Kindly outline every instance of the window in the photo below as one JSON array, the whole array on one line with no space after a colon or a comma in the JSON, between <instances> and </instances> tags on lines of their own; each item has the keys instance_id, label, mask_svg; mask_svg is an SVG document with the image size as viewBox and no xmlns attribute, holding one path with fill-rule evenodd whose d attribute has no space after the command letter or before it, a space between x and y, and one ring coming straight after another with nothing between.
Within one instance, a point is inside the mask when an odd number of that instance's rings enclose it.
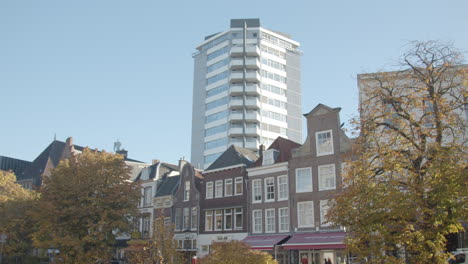
<instances>
[{"instance_id":1,"label":"window","mask_svg":"<svg viewBox=\"0 0 468 264\"><path fill-rule=\"evenodd\" d=\"M209 128L205 130L205 135L206 137L220 133L225 132L227 129L227 124L223 124L221 125Z\"/></svg>"},{"instance_id":2,"label":"window","mask_svg":"<svg viewBox=\"0 0 468 264\"><path fill-rule=\"evenodd\" d=\"M207 150L219 147L224 146L228 143L228 139L226 138L220 138L222 139L218 139L210 141L205 143L205 150Z\"/></svg>"},{"instance_id":3,"label":"window","mask_svg":"<svg viewBox=\"0 0 468 264\"><path fill-rule=\"evenodd\" d=\"M215 210L215 230L222 230L223 212L222 210Z\"/></svg>"},{"instance_id":4,"label":"window","mask_svg":"<svg viewBox=\"0 0 468 264\"><path fill-rule=\"evenodd\" d=\"M232 209L225 209L224 212L224 229L227 230L232 230Z\"/></svg>"},{"instance_id":5,"label":"window","mask_svg":"<svg viewBox=\"0 0 468 264\"><path fill-rule=\"evenodd\" d=\"M219 180L214 183L216 183L215 190L215 197L218 198L223 196L223 181L221 180Z\"/></svg>"},{"instance_id":6,"label":"window","mask_svg":"<svg viewBox=\"0 0 468 264\"><path fill-rule=\"evenodd\" d=\"M272 177L270 178L266 178L265 181L265 202L270 202L275 200L275 193L274 178Z\"/></svg>"},{"instance_id":7,"label":"window","mask_svg":"<svg viewBox=\"0 0 468 264\"><path fill-rule=\"evenodd\" d=\"M233 191L232 180L233 179L225 179L225 196L232 196Z\"/></svg>"},{"instance_id":8,"label":"window","mask_svg":"<svg viewBox=\"0 0 468 264\"><path fill-rule=\"evenodd\" d=\"M260 210L253 210L253 233L262 233L262 211Z\"/></svg>"},{"instance_id":9,"label":"window","mask_svg":"<svg viewBox=\"0 0 468 264\"><path fill-rule=\"evenodd\" d=\"M434 114L434 108L433 103L429 100L424 100L423 103L423 108L424 116L423 118L424 126L430 128L434 126L435 117Z\"/></svg>"},{"instance_id":10,"label":"window","mask_svg":"<svg viewBox=\"0 0 468 264\"><path fill-rule=\"evenodd\" d=\"M191 219L191 229L197 229L197 223L198 221L197 216L198 216L197 212L197 208L195 207L192 208Z\"/></svg>"},{"instance_id":11,"label":"window","mask_svg":"<svg viewBox=\"0 0 468 264\"><path fill-rule=\"evenodd\" d=\"M148 238L150 235L150 215L144 215L142 221L142 237L144 238Z\"/></svg>"},{"instance_id":12,"label":"window","mask_svg":"<svg viewBox=\"0 0 468 264\"><path fill-rule=\"evenodd\" d=\"M182 229L182 208L177 208L176 207L175 218L176 229Z\"/></svg>"},{"instance_id":13,"label":"window","mask_svg":"<svg viewBox=\"0 0 468 264\"><path fill-rule=\"evenodd\" d=\"M243 193L243 181L242 177L238 177L236 178L235 179L235 195L242 195Z\"/></svg>"},{"instance_id":14,"label":"window","mask_svg":"<svg viewBox=\"0 0 468 264\"><path fill-rule=\"evenodd\" d=\"M144 207L149 206L151 206L152 187L145 187L144 190L144 196L143 205Z\"/></svg>"},{"instance_id":15,"label":"window","mask_svg":"<svg viewBox=\"0 0 468 264\"><path fill-rule=\"evenodd\" d=\"M298 227L302 228L303 227L313 227L314 225L313 203L312 201L308 201L306 202L299 202L297 203L298 217Z\"/></svg>"},{"instance_id":16,"label":"window","mask_svg":"<svg viewBox=\"0 0 468 264\"><path fill-rule=\"evenodd\" d=\"M261 180L259 179L257 179L252 181L252 191L253 189L252 196L252 202L254 203L258 203L262 201L262 193Z\"/></svg>"},{"instance_id":17,"label":"window","mask_svg":"<svg viewBox=\"0 0 468 264\"><path fill-rule=\"evenodd\" d=\"M296 192L299 193L307 192L311 192L313 191L312 187L312 172L310 167L308 168L300 168L296 169Z\"/></svg>"},{"instance_id":18,"label":"window","mask_svg":"<svg viewBox=\"0 0 468 264\"><path fill-rule=\"evenodd\" d=\"M210 199L213 198L213 182L211 181L206 183L206 199Z\"/></svg>"},{"instance_id":19,"label":"window","mask_svg":"<svg viewBox=\"0 0 468 264\"><path fill-rule=\"evenodd\" d=\"M266 209L265 212L266 221L266 225L265 232L268 233L274 233L276 228L275 227L275 209Z\"/></svg>"},{"instance_id":20,"label":"window","mask_svg":"<svg viewBox=\"0 0 468 264\"><path fill-rule=\"evenodd\" d=\"M335 165L333 164L328 164L330 165L326 165L318 166L319 186L319 190L329 190L336 189Z\"/></svg>"},{"instance_id":21,"label":"window","mask_svg":"<svg viewBox=\"0 0 468 264\"><path fill-rule=\"evenodd\" d=\"M219 112L206 116L205 121L205 123L210 123L227 117L229 112L226 110Z\"/></svg>"},{"instance_id":22,"label":"window","mask_svg":"<svg viewBox=\"0 0 468 264\"><path fill-rule=\"evenodd\" d=\"M326 131L316 132L316 146L317 156L327 155L332 154L334 153L333 148L333 143L332 130L328 130Z\"/></svg>"},{"instance_id":23,"label":"window","mask_svg":"<svg viewBox=\"0 0 468 264\"><path fill-rule=\"evenodd\" d=\"M274 149L269 149L271 150L266 150L263 152L263 156L262 165L270 165L274 163Z\"/></svg>"},{"instance_id":24,"label":"window","mask_svg":"<svg viewBox=\"0 0 468 264\"><path fill-rule=\"evenodd\" d=\"M321 200L320 203L320 221L321 226L330 226L331 224L332 223L327 223L326 216L327 213L330 207L328 204L329 201L327 200Z\"/></svg>"},{"instance_id":25,"label":"window","mask_svg":"<svg viewBox=\"0 0 468 264\"><path fill-rule=\"evenodd\" d=\"M222 72L207 79L207 85L213 84L214 83L220 80L227 78L229 75L229 71L226 71Z\"/></svg>"},{"instance_id":26,"label":"window","mask_svg":"<svg viewBox=\"0 0 468 264\"><path fill-rule=\"evenodd\" d=\"M184 230L189 229L190 229L190 208L184 208L183 213L183 228Z\"/></svg>"},{"instance_id":27,"label":"window","mask_svg":"<svg viewBox=\"0 0 468 264\"><path fill-rule=\"evenodd\" d=\"M278 209L279 219L279 232L289 232L289 208L285 207L286 208L280 208Z\"/></svg>"},{"instance_id":28,"label":"window","mask_svg":"<svg viewBox=\"0 0 468 264\"><path fill-rule=\"evenodd\" d=\"M184 197L184 201L189 201L190 197L190 181L185 181Z\"/></svg>"},{"instance_id":29,"label":"window","mask_svg":"<svg viewBox=\"0 0 468 264\"><path fill-rule=\"evenodd\" d=\"M242 229L243 227L243 208L236 208L235 211L235 216L234 221L235 221L234 225L235 229Z\"/></svg>"},{"instance_id":30,"label":"window","mask_svg":"<svg viewBox=\"0 0 468 264\"><path fill-rule=\"evenodd\" d=\"M277 181L278 179L278 200L287 200L288 198L288 182L287 175L282 175L284 176L278 176Z\"/></svg>"},{"instance_id":31,"label":"window","mask_svg":"<svg viewBox=\"0 0 468 264\"><path fill-rule=\"evenodd\" d=\"M213 229L213 211L206 211L205 214L205 231L212 231Z\"/></svg>"}]
</instances>

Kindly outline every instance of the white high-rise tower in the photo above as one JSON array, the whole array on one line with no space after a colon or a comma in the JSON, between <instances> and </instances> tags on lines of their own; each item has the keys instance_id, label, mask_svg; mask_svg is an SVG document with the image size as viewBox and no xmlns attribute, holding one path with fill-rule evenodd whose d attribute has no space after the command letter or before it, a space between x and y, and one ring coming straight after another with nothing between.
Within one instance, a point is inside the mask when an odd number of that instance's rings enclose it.
<instances>
[{"instance_id":1,"label":"white high-rise tower","mask_svg":"<svg viewBox=\"0 0 468 264\"><path fill-rule=\"evenodd\" d=\"M262 144L267 146L279 136L302 143L302 120L300 73L300 62L301 52L298 48L300 44L293 40L286 34L266 29L260 26L260 19L233 19L228 30L205 37L205 41L196 47L197 51L194 55L194 78L192 124L191 163L202 169L207 167L211 163L232 144L245 148L255 150Z\"/></svg>"}]
</instances>

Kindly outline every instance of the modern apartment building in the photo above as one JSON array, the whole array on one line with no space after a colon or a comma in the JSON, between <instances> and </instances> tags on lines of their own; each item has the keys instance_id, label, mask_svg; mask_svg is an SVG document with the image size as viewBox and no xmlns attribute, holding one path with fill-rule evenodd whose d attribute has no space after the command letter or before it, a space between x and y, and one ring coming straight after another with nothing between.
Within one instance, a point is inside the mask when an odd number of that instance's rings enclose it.
<instances>
[{"instance_id":1,"label":"modern apartment building","mask_svg":"<svg viewBox=\"0 0 468 264\"><path fill-rule=\"evenodd\" d=\"M191 161L195 166L201 169L206 168L224 152L230 145L234 145L256 151L261 143L268 146L279 136L300 143L302 139L301 112L300 58L299 43L291 39L289 35L261 27L259 19L232 19L230 28L225 31L207 36L194 53L194 72L192 126Z\"/></svg>"}]
</instances>

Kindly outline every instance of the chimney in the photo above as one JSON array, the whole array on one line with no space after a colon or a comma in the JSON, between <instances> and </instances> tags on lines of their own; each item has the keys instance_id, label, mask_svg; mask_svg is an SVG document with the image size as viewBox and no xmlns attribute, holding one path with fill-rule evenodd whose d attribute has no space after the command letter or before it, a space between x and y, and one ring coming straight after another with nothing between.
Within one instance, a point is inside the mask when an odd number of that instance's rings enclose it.
<instances>
[{"instance_id":1,"label":"chimney","mask_svg":"<svg viewBox=\"0 0 468 264\"><path fill-rule=\"evenodd\" d=\"M258 154L259 152L259 157L262 156L262 155L265 150L265 145L261 144L259 147L259 149Z\"/></svg>"},{"instance_id":2,"label":"chimney","mask_svg":"<svg viewBox=\"0 0 468 264\"><path fill-rule=\"evenodd\" d=\"M152 165L159 163L161 161L158 159L153 159L152 161Z\"/></svg>"},{"instance_id":3,"label":"chimney","mask_svg":"<svg viewBox=\"0 0 468 264\"><path fill-rule=\"evenodd\" d=\"M73 138L72 137L68 137L66 140L66 145L70 147L73 145Z\"/></svg>"},{"instance_id":4,"label":"chimney","mask_svg":"<svg viewBox=\"0 0 468 264\"><path fill-rule=\"evenodd\" d=\"M179 159L179 165L178 163L179 167L179 172L181 172L184 165L187 164L187 161L184 160L184 157L183 157Z\"/></svg>"},{"instance_id":5,"label":"chimney","mask_svg":"<svg viewBox=\"0 0 468 264\"><path fill-rule=\"evenodd\" d=\"M116 153L124 156L124 159L126 159L128 155L128 151L124 149L122 149L117 151L116 152Z\"/></svg>"}]
</instances>

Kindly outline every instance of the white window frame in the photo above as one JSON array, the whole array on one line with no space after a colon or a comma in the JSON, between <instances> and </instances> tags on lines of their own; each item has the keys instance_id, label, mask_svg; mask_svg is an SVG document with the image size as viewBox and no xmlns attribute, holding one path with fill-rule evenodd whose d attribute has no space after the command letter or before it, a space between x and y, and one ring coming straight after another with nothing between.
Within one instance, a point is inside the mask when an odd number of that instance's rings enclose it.
<instances>
[{"instance_id":1,"label":"white window frame","mask_svg":"<svg viewBox=\"0 0 468 264\"><path fill-rule=\"evenodd\" d=\"M278 220L279 224L278 226L279 232L289 232L289 208L287 207L283 207L285 208L278 208ZM282 228L285 226L287 228Z\"/></svg>"},{"instance_id":2,"label":"white window frame","mask_svg":"<svg viewBox=\"0 0 468 264\"><path fill-rule=\"evenodd\" d=\"M205 211L205 231L213 231L213 211L211 210L209 211ZM211 225L207 225L210 223L211 223Z\"/></svg>"},{"instance_id":3,"label":"white window frame","mask_svg":"<svg viewBox=\"0 0 468 264\"><path fill-rule=\"evenodd\" d=\"M313 191L313 187L312 172L312 168L310 167L306 167L304 168L296 168L295 173L295 178L296 182L295 184L296 189L296 193L300 193L311 192ZM307 169L310 173L310 178L309 176L310 184L310 189L304 190L306 189L301 189L299 188L304 187L304 184L298 184L299 181L298 180L299 176L298 171L306 171Z\"/></svg>"},{"instance_id":4,"label":"white window frame","mask_svg":"<svg viewBox=\"0 0 468 264\"><path fill-rule=\"evenodd\" d=\"M326 221L325 217L327 213L330 208L329 204L328 206L329 200L320 200L320 225L324 227L331 226L331 223L325 223Z\"/></svg>"},{"instance_id":5,"label":"white window frame","mask_svg":"<svg viewBox=\"0 0 468 264\"><path fill-rule=\"evenodd\" d=\"M298 202L297 205L297 211L298 227L301 228L314 227L315 222L314 219L314 210L313 201L304 201L302 202ZM303 223L302 218L302 213L304 213L304 216L307 216L311 218L311 223ZM305 205L312 207L307 210L302 206L307 206Z\"/></svg>"},{"instance_id":6,"label":"white window frame","mask_svg":"<svg viewBox=\"0 0 468 264\"><path fill-rule=\"evenodd\" d=\"M234 211L234 228L235 230L239 230L243 229L243 208L235 208ZM238 226L237 217L237 215L240 215L240 226Z\"/></svg>"},{"instance_id":7,"label":"white window frame","mask_svg":"<svg viewBox=\"0 0 468 264\"><path fill-rule=\"evenodd\" d=\"M233 192L233 180L231 179L225 179L225 189L224 196L232 196ZM230 189L230 192L228 192L228 189ZM227 187L230 186L230 188Z\"/></svg>"},{"instance_id":8,"label":"white window frame","mask_svg":"<svg viewBox=\"0 0 468 264\"><path fill-rule=\"evenodd\" d=\"M219 180L215 181L215 198L219 198L223 197L223 180Z\"/></svg>"},{"instance_id":9,"label":"white window frame","mask_svg":"<svg viewBox=\"0 0 468 264\"><path fill-rule=\"evenodd\" d=\"M210 181L206 183L206 199L212 199L213 197L214 186L213 181Z\"/></svg>"},{"instance_id":10,"label":"white window frame","mask_svg":"<svg viewBox=\"0 0 468 264\"><path fill-rule=\"evenodd\" d=\"M253 210L252 213L252 233L262 233L262 210ZM256 215L257 214L259 215Z\"/></svg>"},{"instance_id":11,"label":"white window frame","mask_svg":"<svg viewBox=\"0 0 468 264\"><path fill-rule=\"evenodd\" d=\"M185 181L184 192L184 201L189 201L190 199L190 181Z\"/></svg>"},{"instance_id":12,"label":"white window frame","mask_svg":"<svg viewBox=\"0 0 468 264\"><path fill-rule=\"evenodd\" d=\"M215 210L214 217L214 230L217 231L221 231L223 227L223 210ZM221 222L220 228L217 228L217 220L218 216L220 216ZM220 212L220 214L217 213Z\"/></svg>"},{"instance_id":13,"label":"white window frame","mask_svg":"<svg viewBox=\"0 0 468 264\"><path fill-rule=\"evenodd\" d=\"M271 209L265 209L265 233L275 233L276 231L275 213L275 209L273 208L269 208Z\"/></svg>"},{"instance_id":14,"label":"white window frame","mask_svg":"<svg viewBox=\"0 0 468 264\"><path fill-rule=\"evenodd\" d=\"M232 220L233 213L233 209L225 209L224 212L224 230L232 230L233 228L233 218ZM231 226L229 229L227 226L228 222L227 218L228 218L229 215L230 217L230 221L229 221L231 225Z\"/></svg>"},{"instance_id":15,"label":"white window frame","mask_svg":"<svg viewBox=\"0 0 468 264\"><path fill-rule=\"evenodd\" d=\"M274 154L275 150L274 149L271 149L263 151L262 156L262 166L269 165L273 164L275 160L274 159Z\"/></svg>"},{"instance_id":16,"label":"white window frame","mask_svg":"<svg viewBox=\"0 0 468 264\"><path fill-rule=\"evenodd\" d=\"M243 177L236 177L234 183L234 195L242 195L243 193ZM240 191L239 193L238 187L238 183L240 183Z\"/></svg>"},{"instance_id":17,"label":"white window frame","mask_svg":"<svg viewBox=\"0 0 468 264\"><path fill-rule=\"evenodd\" d=\"M264 188L265 198L265 202L274 202L275 200L275 181L274 177L269 177L264 179ZM270 192L268 191L269 187L272 192ZM269 197L270 195L270 199Z\"/></svg>"},{"instance_id":18,"label":"white window frame","mask_svg":"<svg viewBox=\"0 0 468 264\"><path fill-rule=\"evenodd\" d=\"M183 223L182 228L183 230L187 230L190 229L190 211L191 208L185 207L187 208L183 208Z\"/></svg>"},{"instance_id":19,"label":"white window frame","mask_svg":"<svg viewBox=\"0 0 468 264\"><path fill-rule=\"evenodd\" d=\"M336 189L336 171L335 164L329 164L325 165L322 165L318 166L318 175L319 191L328 190L332 190ZM328 170L326 169L331 169L331 174L323 174L323 170ZM330 184L327 183L330 182Z\"/></svg>"},{"instance_id":20,"label":"white window frame","mask_svg":"<svg viewBox=\"0 0 468 264\"><path fill-rule=\"evenodd\" d=\"M289 192L288 179L287 175L282 175L277 177L277 194L278 192L277 199L279 201L288 200ZM284 188L282 191L282 187ZM282 182L280 181L285 180Z\"/></svg>"},{"instance_id":21,"label":"white window frame","mask_svg":"<svg viewBox=\"0 0 468 264\"><path fill-rule=\"evenodd\" d=\"M198 212L197 207L192 207L191 212L191 228L192 230L196 230L198 225Z\"/></svg>"},{"instance_id":22,"label":"white window frame","mask_svg":"<svg viewBox=\"0 0 468 264\"><path fill-rule=\"evenodd\" d=\"M334 154L333 135L333 134L332 130L326 130L324 131L320 131L315 133L316 144L316 148L317 156L321 156ZM326 133L330 133L330 146L331 150L322 152L321 150L320 152L321 147L321 145L320 147L321 142L319 142L319 135L326 134Z\"/></svg>"},{"instance_id":23,"label":"white window frame","mask_svg":"<svg viewBox=\"0 0 468 264\"><path fill-rule=\"evenodd\" d=\"M148 187L144 187L143 191L144 195L143 196L143 207L147 207L152 205L152 187L150 186Z\"/></svg>"},{"instance_id":24,"label":"white window frame","mask_svg":"<svg viewBox=\"0 0 468 264\"><path fill-rule=\"evenodd\" d=\"M261 203L263 198L262 195L262 180L260 179L254 179L256 180L252 180L252 203ZM256 200L256 197L258 193L259 195L260 200ZM258 186L255 185L258 183Z\"/></svg>"}]
</instances>

